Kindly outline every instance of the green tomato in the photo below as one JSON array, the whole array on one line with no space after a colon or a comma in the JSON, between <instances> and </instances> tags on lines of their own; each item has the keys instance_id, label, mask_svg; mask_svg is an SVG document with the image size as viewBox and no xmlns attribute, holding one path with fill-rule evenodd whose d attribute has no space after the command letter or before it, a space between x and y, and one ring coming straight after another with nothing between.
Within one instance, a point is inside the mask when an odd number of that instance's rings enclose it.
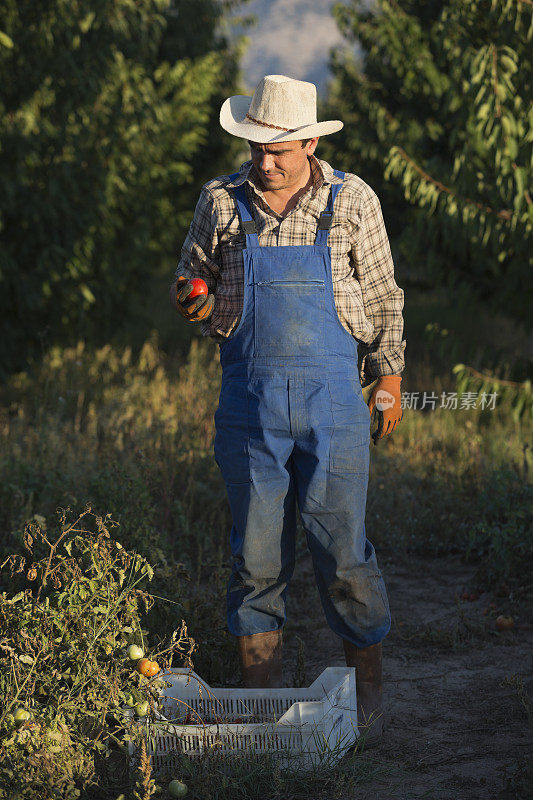
<instances>
[{"instance_id":1,"label":"green tomato","mask_svg":"<svg viewBox=\"0 0 533 800\"><path fill-rule=\"evenodd\" d=\"M136 713L138 717L143 717L147 715L150 707L148 701L143 701L145 702L140 702L135 704L134 708Z\"/></svg>"},{"instance_id":2,"label":"green tomato","mask_svg":"<svg viewBox=\"0 0 533 800\"><path fill-rule=\"evenodd\" d=\"M187 785L180 781L176 779L170 782L168 788L169 793L172 798L181 798L185 797L188 791Z\"/></svg>"},{"instance_id":3,"label":"green tomato","mask_svg":"<svg viewBox=\"0 0 533 800\"><path fill-rule=\"evenodd\" d=\"M20 725L27 721L32 717L29 711L23 707L18 707L14 713L14 720L17 725Z\"/></svg>"},{"instance_id":4,"label":"green tomato","mask_svg":"<svg viewBox=\"0 0 533 800\"><path fill-rule=\"evenodd\" d=\"M141 647L137 645L133 644L128 647L127 652L128 657L133 661L137 661L144 657L144 653Z\"/></svg>"},{"instance_id":5,"label":"green tomato","mask_svg":"<svg viewBox=\"0 0 533 800\"><path fill-rule=\"evenodd\" d=\"M135 706L136 702L132 694L127 694L125 700L125 702L128 706L133 708Z\"/></svg>"}]
</instances>

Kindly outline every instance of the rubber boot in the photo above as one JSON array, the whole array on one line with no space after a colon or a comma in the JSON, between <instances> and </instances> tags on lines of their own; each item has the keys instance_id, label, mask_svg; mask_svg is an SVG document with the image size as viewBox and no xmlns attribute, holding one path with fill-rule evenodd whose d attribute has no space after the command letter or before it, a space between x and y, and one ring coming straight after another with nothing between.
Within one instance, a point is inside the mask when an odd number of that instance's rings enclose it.
<instances>
[{"instance_id":1,"label":"rubber boot","mask_svg":"<svg viewBox=\"0 0 533 800\"><path fill-rule=\"evenodd\" d=\"M282 629L275 631L237 637L238 647L244 688L270 688L282 686Z\"/></svg>"},{"instance_id":2,"label":"rubber boot","mask_svg":"<svg viewBox=\"0 0 533 800\"><path fill-rule=\"evenodd\" d=\"M382 736L383 728L383 716L382 651L381 643L363 648L358 648L350 642L343 640L346 665L356 667L356 681L357 703L358 725L361 736L364 740L365 747L377 744Z\"/></svg>"}]
</instances>

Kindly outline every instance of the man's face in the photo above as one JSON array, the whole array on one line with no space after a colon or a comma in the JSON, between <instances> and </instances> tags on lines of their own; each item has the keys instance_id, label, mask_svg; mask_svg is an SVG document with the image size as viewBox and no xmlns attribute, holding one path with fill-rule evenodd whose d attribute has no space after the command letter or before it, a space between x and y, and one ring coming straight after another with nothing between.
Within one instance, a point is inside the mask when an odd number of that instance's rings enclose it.
<instances>
[{"instance_id":1,"label":"man's face","mask_svg":"<svg viewBox=\"0 0 533 800\"><path fill-rule=\"evenodd\" d=\"M318 137L314 137L303 148L301 140L272 144L260 144L249 141L252 162L265 191L283 190L292 188L302 184L308 173L308 156L313 153L318 142Z\"/></svg>"}]
</instances>

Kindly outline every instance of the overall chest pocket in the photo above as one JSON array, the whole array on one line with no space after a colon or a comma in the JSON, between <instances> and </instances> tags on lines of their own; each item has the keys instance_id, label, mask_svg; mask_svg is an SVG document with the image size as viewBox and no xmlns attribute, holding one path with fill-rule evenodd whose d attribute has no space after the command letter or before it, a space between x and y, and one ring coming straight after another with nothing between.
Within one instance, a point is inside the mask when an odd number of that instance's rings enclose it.
<instances>
[{"instance_id":1,"label":"overall chest pocket","mask_svg":"<svg viewBox=\"0 0 533 800\"><path fill-rule=\"evenodd\" d=\"M254 284L255 334L255 356L271 356L295 359L320 355L324 353L325 297L325 282L320 280L306 281L295 281L282 280L276 281L261 282Z\"/></svg>"}]
</instances>

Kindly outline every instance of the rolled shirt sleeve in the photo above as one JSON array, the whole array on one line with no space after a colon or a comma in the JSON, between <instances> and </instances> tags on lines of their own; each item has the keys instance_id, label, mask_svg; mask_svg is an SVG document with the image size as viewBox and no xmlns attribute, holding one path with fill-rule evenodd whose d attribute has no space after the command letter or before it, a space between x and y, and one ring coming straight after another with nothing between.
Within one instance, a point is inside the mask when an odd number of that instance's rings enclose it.
<instances>
[{"instance_id":1,"label":"rolled shirt sleeve","mask_svg":"<svg viewBox=\"0 0 533 800\"><path fill-rule=\"evenodd\" d=\"M403 316L404 292L396 283L394 275L394 265L379 199L373 190L368 187L361 214L359 234L350 254L361 286L365 313L374 328L374 338L369 344L358 342L360 376L363 387L370 384L377 378L386 375L400 375L405 367L404 354L406 343L402 337L404 325Z\"/></svg>"}]
</instances>

